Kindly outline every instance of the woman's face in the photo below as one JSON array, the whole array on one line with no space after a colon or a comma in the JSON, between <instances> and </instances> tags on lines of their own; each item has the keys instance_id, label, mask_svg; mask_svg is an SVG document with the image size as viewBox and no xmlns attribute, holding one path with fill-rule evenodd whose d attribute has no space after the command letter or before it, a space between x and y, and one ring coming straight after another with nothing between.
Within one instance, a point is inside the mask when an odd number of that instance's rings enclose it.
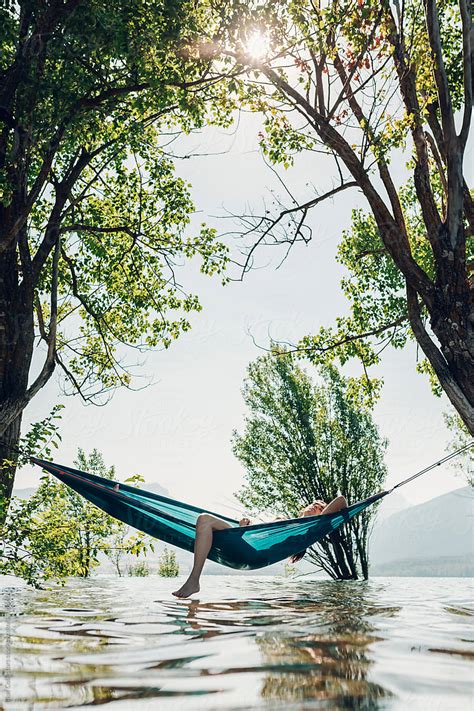
<instances>
[{"instance_id":1,"label":"woman's face","mask_svg":"<svg viewBox=\"0 0 474 711\"><path fill-rule=\"evenodd\" d=\"M323 511L324 507L323 503L319 501L315 501L307 507L304 512L304 516L313 516L318 515Z\"/></svg>"}]
</instances>

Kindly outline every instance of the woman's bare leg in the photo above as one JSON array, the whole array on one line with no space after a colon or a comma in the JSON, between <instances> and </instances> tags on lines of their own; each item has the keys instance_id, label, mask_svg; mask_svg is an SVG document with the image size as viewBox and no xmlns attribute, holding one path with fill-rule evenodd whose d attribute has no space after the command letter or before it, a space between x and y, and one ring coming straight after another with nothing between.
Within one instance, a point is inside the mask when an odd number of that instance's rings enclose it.
<instances>
[{"instance_id":1,"label":"woman's bare leg","mask_svg":"<svg viewBox=\"0 0 474 711\"><path fill-rule=\"evenodd\" d=\"M339 496L334 499L321 511L321 515L325 514L334 513L342 509L347 507L348 505L347 501L344 496Z\"/></svg>"},{"instance_id":2,"label":"woman's bare leg","mask_svg":"<svg viewBox=\"0 0 474 711\"><path fill-rule=\"evenodd\" d=\"M198 518L196 525L196 537L194 547L194 561L192 570L188 578L181 588L173 593L174 596L181 598L187 597L200 590L199 582L203 567L206 560L212 544L214 531L221 530L231 527L228 523L220 519L209 514L201 514Z\"/></svg>"}]
</instances>

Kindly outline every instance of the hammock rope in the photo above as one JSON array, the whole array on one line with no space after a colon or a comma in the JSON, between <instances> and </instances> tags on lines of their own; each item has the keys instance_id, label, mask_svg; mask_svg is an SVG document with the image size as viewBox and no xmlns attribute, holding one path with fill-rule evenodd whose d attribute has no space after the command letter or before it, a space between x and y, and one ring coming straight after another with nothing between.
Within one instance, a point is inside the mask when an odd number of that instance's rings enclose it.
<instances>
[{"instance_id":1,"label":"hammock rope","mask_svg":"<svg viewBox=\"0 0 474 711\"><path fill-rule=\"evenodd\" d=\"M469 449L474 448L474 439L468 444L467 444L434 463L428 466L411 476L401 481L394 486L389 490L389 493L402 486L412 481L422 475L441 465Z\"/></svg>"}]
</instances>

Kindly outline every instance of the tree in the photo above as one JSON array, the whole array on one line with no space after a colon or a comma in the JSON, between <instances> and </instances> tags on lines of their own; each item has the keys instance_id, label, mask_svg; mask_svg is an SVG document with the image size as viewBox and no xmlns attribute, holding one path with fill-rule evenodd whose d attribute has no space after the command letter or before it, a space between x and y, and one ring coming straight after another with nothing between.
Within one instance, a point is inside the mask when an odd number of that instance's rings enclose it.
<instances>
[{"instance_id":1,"label":"tree","mask_svg":"<svg viewBox=\"0 0 474 711\"><path fill-rule=\"evenodd\" d=\"M243 397L249 411L243 435L234 432L233 451L245 467L247 483L237 496L253 513L263 510L290 517L296 517L301 509L319 497L328 502L341 492L351 502L366 498L382 488L386 472L383 456L385 445L365 404L362 390L356 381L342 377L332 365L321 370L322 383L315 385L305 371L298 367L292 354L274 348L272 352L250 364L243 390ZM330 537L325 539L310 549L310 559L333 578L344 579L357 578L360 570L364 578L368 578L368 535L375 511L373 506Z\"/></svg>"},{"instance_id":2,"label":"tree","mask_svg":"<svg viewBox=\"0 0 474 711\"><path fill-rule=\"evenodd\" d=\"M59 366L67 388L91 402L111 393L116 386L131 386L130 351L167 346L189 326L188 313L201 309L196 295L187 294L178 283L175 270L183 259L199 255L204 273L220 271L226 260L226 249L204 225L190 236L185 234L193 208L187 184L174 174L169 145L179 132L201 125L207 106L215 121L225 123L230 103L224 86L215 86L217 78L207 60L196 61L186 48L192 40L200 9L187 0L170 3L62 0L3 3L0 9L0 251L0 459L13 463L1 469L0 490L3 522L13 485L16 454L23 410ZM31 372L34 344L43 343L45 359L37 374Z\"/></svg>"},{"instance_id":3,"label":"tree","mask_svg":"<svg viewBox=\"0 0 474 711\"><path fill-rule=\"evenodd\" d=\"M455 451L472 443L472 438L468 432L463 422L457 413L451 412L444 414L445 423L451 431L453 436L449 448L450 451ZM461 472L470 486L474 488L474 443L471 448L462 452L461 456L454 466Z\"/></svg>"},{"instance_id":4,"label":"tree","mask_svg":"<svg viewBox=\"0 0 474 711\"><path fill-rule=\"evenodd\" d=\"M370 209L370 215L356 214L349 246L356 278L345 283L353 297L351 317L339 320L337 329L326 329L301 341L300 350L315 359L332 351L342 361L356 354L366 366L375 361L374 339L401 345L408 327L426 357L427 365L470 431L474 435L474 348L473 201L462 169L472 113L472 63L471 14L467 0L441 2L336 0L280 2L268 4L227 2L228 28L224 39L210 38L221 61L247 69L247 82L238 86L243 101L264 114L263 149L273 163L289 167L300 152L323 153L335 159L333 184L300 200L290 191L291 204L245 217L245 232L258 234L248 254L245 269L250 268L257 246L267 242L292 243L311 237L305 223L308 212L324 201L354 188L363 195ZM406 192L399 190L397 174L391 163L408 151ZM251 54L247 43L250 26L262 33L259 51ZM368 279L362 275L365 268L372 274Z\"/></svg>"},{"instance_id":5,"label":"tree","mask_svg":"<svg viewBox=\"0 0 474 711\"><path fill-rule=\"evenodd\" d=\"M155 552L154 543L152 538L140 531L136 533L131 534L131 527L120 521L114 519L114 528L113 533L107 538L107 546L102 550L113 565L118 576L122 578L124 573L123 564L130 553L138 556L143 553L145 556L149 550ZM145 480L139 473L126 478L125 482L138 488Z\"/></svg>"},{"instance_id":6,"label":"tree","mask_svg":"<svg viewBox=\"0 0 474 711\"><path fill-rule=\"evenodd\" d=\"M117 520L88 501L69 487L60 484L70 517L76 522L78 528L74 531L75 545L73 550L77 551L79 576L84 577L89 577L93 568L99 565L98 553L101 551L114 562L117 570L119 566L120 554L131 553L138 556L141 552L145 554L149 548L153 551L153 544L147 536L141 532L136 533L130 535L128 526L122 522ZM74 463L77 468L107 479L115 480L115 466L107 467L100 452L95 447L88 456L79 447L77 457ZM143 480L142 476L136 475L126 479L126 483L136 483ZM52 532L54 536L54 526Z\"/></svg>"},{"instance_id":7,"label":"tree","mask_svg":"<svg viewBox=\"0 0 474 711\"><path fill-rule=\"evenodd\" d=\"M73 490L49 475L41 477L41 483L37 490L29 499L22 501L14 497L5 523L2 527L2 536L0 572L14 574L37 586L51 578L61 581L70 576L89 577L94 569L100 564L99 553L104 553L115 560L118 546L123 553L141 554L154 547L142 533L128 535L126 525L116 520L90 503ZM100 452L94 449L88 457L80 448L75 465L96 475L115 479L115 467L107 467Z\"/></svg>"},{"instance_id":8,"label":"tree","mask_svg":"<svg viewBox=\"0 0 474 711\"><path fill-rule=\"evenodd\" d=\"M165 547L159 559L158 574L162 577L177 577L179 574L179 565L177 561L175 552Z\"/></svg>"}]
</instances>

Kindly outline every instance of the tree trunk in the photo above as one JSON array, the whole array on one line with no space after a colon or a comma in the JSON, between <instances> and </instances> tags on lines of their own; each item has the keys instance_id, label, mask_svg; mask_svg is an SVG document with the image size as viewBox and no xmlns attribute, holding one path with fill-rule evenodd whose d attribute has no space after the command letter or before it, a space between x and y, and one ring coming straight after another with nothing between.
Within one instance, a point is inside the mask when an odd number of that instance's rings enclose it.
<instances>
[{"instance_id":1,"label":"tree trunk","mask_svg":"<svg viewBox=\"0 0 474 711\"><path fill-rule=\"evenodd\" d=\"M470 430L474 434L474 305L474 293L464 283L458 284L453 276L450 284L451 290L443 289L444 293L435 302L435 309L431 319L431 326L441 345L441 350L453 377L466 399L466 406L465 411L459 413ZM453 252L449 252L451 271L455 271Z\"/></svg>"},{"instance_id":2,"label":"tree trunk","mask_svg":"<svg viewBox=\"0 0 474 711\"><path fill-rule=\"evenodd\" d=\"M11 497L16 469L17 455L16 448L18 444L20 436L21 414L3 433L0 442L0 527L4 524L8 511L9 504Z\"/></svg>"},{"instance_id":3,"label":"tree trunk","mask_svg":"<svg viewBox=\"0 0 474 711\"><path fill-rule=\"evenodd\" d=\"M32 292L19 285L17 259L15 249L0 254L0 403L7 401L14 401L25 396L27 390L34 343L34 325ZM15 419L7 424L0 419L0 525L4 523L7 513L15 476L17 456L16 448L19 443L22 414L21 410Z\"/></svg>"},{"instance_id":4,"label":"tree trunk","mask_svg":"<svg viewBox=\"0 0 474 711\"><path fill-rule=\"evenodd\" d=\"M386 202L355 149L328 119L325 112L330 110L329 98L321 84L321 106L317 106L268 65L262 67L263 74L299 112L305 115L320 141L339 156L369 203L385 248L406 281L409 318L414 335L432 367L443 389L469 430L474 436L474 277L466 275L464 219L472 226L472 206L462 173L466 136L456 135L454 117L445 79L437 15L436 11L426 17L431 50L436 58L433 63L440 100L444 95L444 104L440 106L442 120L439 126L435 110L430 123L439 148L445 159L447 181L446 220L439 215L431 185L426 139L420 112L416 75L406 51L403 37L398 34L389 3L384 4L389 30L388 38L392 45L400 90L407 114L413 117L411 132L417 156L414 178L417 196L435 261L436 279L434 283L415 260L410 247L403 210L385 158L376 158L380 176L391 202ZM366 120L350 81L343 77L342 86L354 116L360 123ZM465 74L464 81L466 97L462 132L469 128L472 97L470 72ZM431 327L439 344L427 333L420 311L419 298L429 312ZM463 41L465 48L469 46L470 22L463 23ZM373 141L366 129L363 140Z\"/></svg>"},{"instance_id":5,"label":"tree trunk","mask_svg":"<svg viewBox=\"0 0 474 711\"><path fill-rule=\"evenodd\" d=\"M469 432L474 435L474 379L471 375L474 371L474 315L471 304L472 298L468 291L449 299L438 289L435 295L435 302L430 315L431 327L440 345L440 349L426 330L416 292L407 285L407 304L411 327L416 338L432 367L443 389L464 422Z\"/></svg>"},{"instance_id":6,"label":"tree trunk","mask_svg":"<svg viewBox=\"0 0 474 711\"><path fill-rule=\"evenodd\" d=\"M358 557L361 568L362 575L364 580L369 580L368 549L367 545L368 543L367 534L363 534L363 536L359 536L358 534L355 534L356 545L357 547Z\"/></svg>"},{"instance_id":7,"label":"tree trunk","mask_svg":"<svg viewBox=\"0 0 474 711\"><path fill-rule=\"evenodd\" d=\"M347 548L348 548L346 540L344 541L339 531L336 531L330 535L330 539L339 568L340 572L339 578L343 580L357 579L357 571L351 569Z\"/></svg>"},{"instance_id":8,"label":"tree trunk","mask_svg":"<svg viewBox=\"0 0 474 711\"><path fill-rule=\"evenodd\" d=\"M86 524L85 548L85 568L84 577L90 577L91 555L90 534L90 530L88 524Z\"/></svg>"}]
</instances>

